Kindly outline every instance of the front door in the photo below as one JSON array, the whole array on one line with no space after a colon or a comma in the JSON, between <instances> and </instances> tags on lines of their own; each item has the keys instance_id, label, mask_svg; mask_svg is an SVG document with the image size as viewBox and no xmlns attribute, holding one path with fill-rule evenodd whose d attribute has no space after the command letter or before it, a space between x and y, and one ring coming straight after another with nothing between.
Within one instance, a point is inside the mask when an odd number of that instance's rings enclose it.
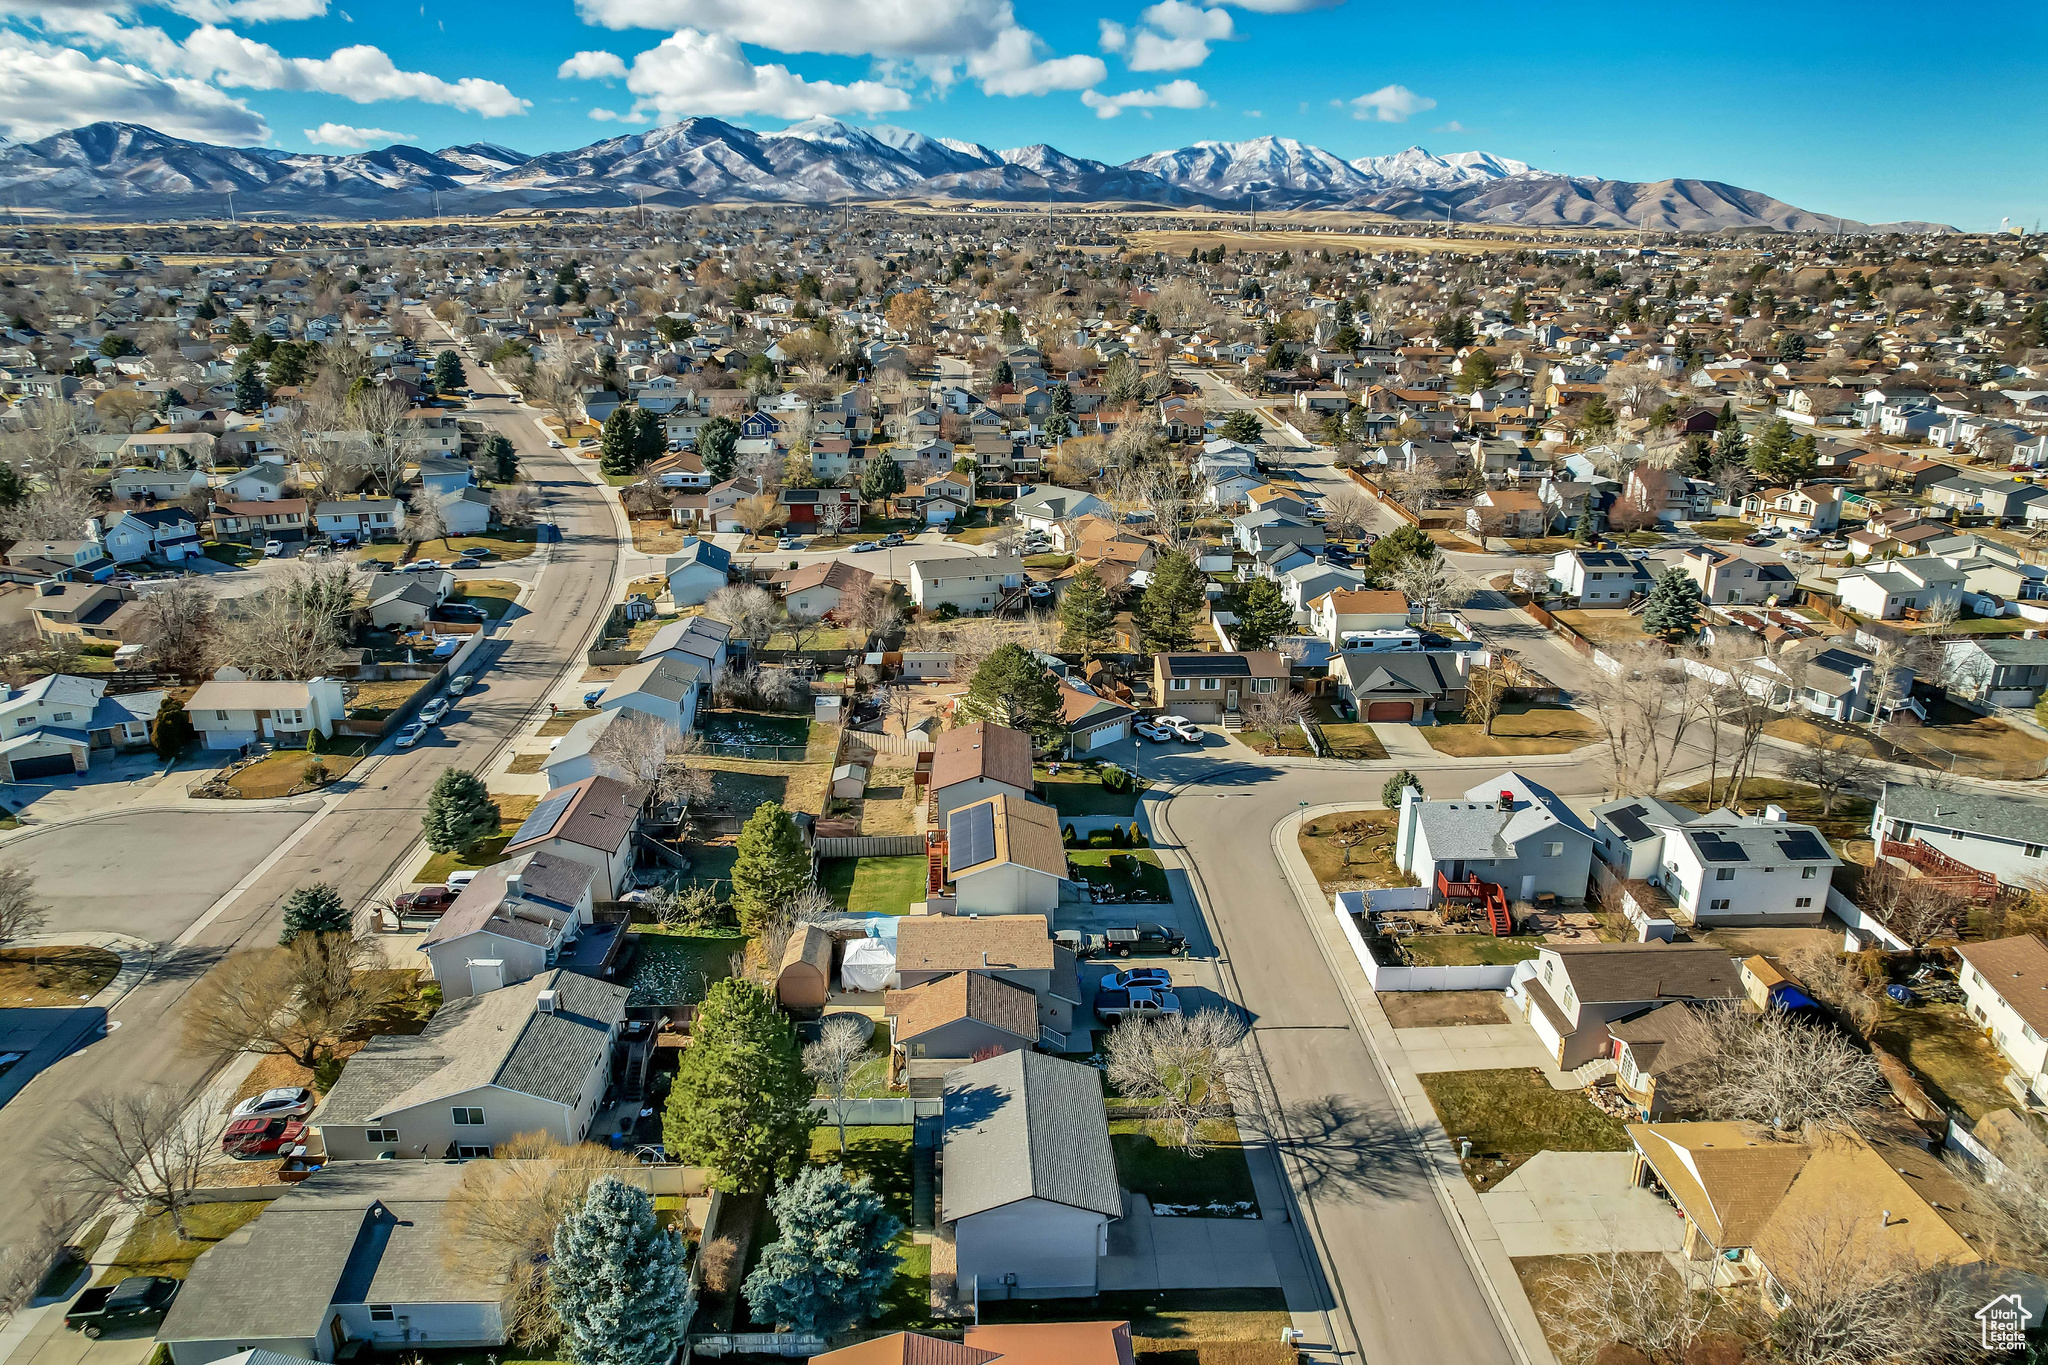
<instances>
[{"instance_id":1,"label":"front door","mask_svg":"<svg viewBox=\"0 0 2048 1365\"><path fill-rule=\"evenodd\" d=\"M1227 709L1234 712L1239 709L1239 689L1233 686L1227 689L1226 695L1227 701Z\"/></svg>"}]
</instances>

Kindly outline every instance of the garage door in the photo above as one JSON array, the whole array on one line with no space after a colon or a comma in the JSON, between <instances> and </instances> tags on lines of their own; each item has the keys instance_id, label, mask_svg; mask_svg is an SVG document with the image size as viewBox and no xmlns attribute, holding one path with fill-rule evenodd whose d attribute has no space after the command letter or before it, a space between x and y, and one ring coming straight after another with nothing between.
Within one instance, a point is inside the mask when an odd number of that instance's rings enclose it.
<instances>
[{"instance_id":1,"label":"garage door","mask_svg":"<svg viewBox=\"0 0 2048 1365\"><path fill-rule=\"evenodd\" d=\"M1401 702L1375 702L1368 705L1365 719L1369 722L1404 722L1411 721L1413 717L1413 703Z\"/></svg>"},{"instance_id":2,"label":"garage door","mask_svg":"<svg viewBox=\"0 0 2048 1365\"><path fill-rule=\"evenodd\" d=\"M12 760L10 766L13 779L18 781L34 778L73 774L75 770L72 756L68 752L56 755Z\"/></svg>"},{"instance_id":3,"label":"garage door","mask_svg":"<svg viewBox=\"0 0 2048 1365\"><path fill-rule=\"evenodd\" d=\"M1105 746L1129 738L1128 722L1122 722L1112 726L1107 726L1090 733L1088 737L1088 748L1092 749Z\"/></svg>"}]
</instances>

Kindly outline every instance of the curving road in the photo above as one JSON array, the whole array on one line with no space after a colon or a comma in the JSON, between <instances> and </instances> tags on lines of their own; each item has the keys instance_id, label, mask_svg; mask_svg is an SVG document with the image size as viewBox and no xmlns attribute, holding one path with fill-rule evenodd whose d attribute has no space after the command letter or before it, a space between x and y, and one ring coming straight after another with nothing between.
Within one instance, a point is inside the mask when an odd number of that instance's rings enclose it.
<instances>
[{"instance_id":1,"label":"curving road","mask_svg":"<svg viewBox=\"0 0 2048 1365\"><path fill-rule=\"evenodd\" d=\"M555 529L531 595L476 657L481 684L419 748L383 751L358 769L363 777L338 802L306 822L255 870L237 895L214 907L160 954L150 975L109 1012L118 1029L39 1075L0 1111L0 1150L7 1153L5 1185L20 1196L0 1233L0 1245L32 1229L61 1169L49 1152L78 1118L77 1100L93 1093L132 1091L156 1084L195 1088L214 1070L212 1062L180 1051L181 1012L191 988L224 954L275 941L280 901L298 885L331 882L352 904L372 894L414 850L428 788L446 767L479 769L545 705L550 691L582 664L582 655L617 594L618 537L609 499L541 439L528 415L506 402L495 376L478 369L475 411L514 441L528 479L541 491ZM151 885L151 867L137 857L124 868L138 889ZM221 812L213 820L266 821L275 816Z\"/></svg>"}]
</instances>

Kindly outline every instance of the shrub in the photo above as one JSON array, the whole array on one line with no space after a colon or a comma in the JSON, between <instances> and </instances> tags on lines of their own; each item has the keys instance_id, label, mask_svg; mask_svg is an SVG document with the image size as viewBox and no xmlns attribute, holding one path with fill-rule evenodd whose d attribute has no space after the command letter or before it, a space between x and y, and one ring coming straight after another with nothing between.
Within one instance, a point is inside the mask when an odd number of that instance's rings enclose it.
<instances>
[{"instance_id":1,"label":"shrub","mask_svg":"<svg viewBox=\"0 0 2048 1365\"><path fill-rule=\"evenodd\" d=\"M1129 842L1131 847L1140 848L1148 847L1148 840L1137 822L1133 820L1129 827Z\"/></svg>"},{"instance_id":2,"label":"shrub","mask_svg":"<svg viewBox=\"0 0 2048 1365\"><path fill-rule=\"evenodd\" d=\"M306 785L315 787L325 785L331 778L331 771L317 756L308 760L301 770L301 779Z\"/></svg>"},{"instance_id":3,"label":"shrub","mask_svg":"<svg viewBox=\"0 0 2048 1365\"><path fill-rule=\"evenodd\" d=\"M322 752L324 743L321 734L316 730L308 730L306 738L305 751L310 755L316 755Z\"/></svg>"},{"instance_id":4,"label":"shrub","mask_svg":"<svg viewBox=\"0 0 2048 1365\"><path fill-rule=\"evenodd\" d=\"M1116 847L1125 847L1128 843L1128 838L1123 826L1113 823L1108 832L1110 843Z\"/></svg>"},{"instance_id":5,"label":"shrub","mask_svg":"<svg viewBox=\"0 0 2048 1365\"><path fill-rule=\"evenodd\" d=\"M1068 848L1081 847L1082 844L1075 827L1071 822L1062 827L1063 844Z\"/></svg>"}]
</instances>

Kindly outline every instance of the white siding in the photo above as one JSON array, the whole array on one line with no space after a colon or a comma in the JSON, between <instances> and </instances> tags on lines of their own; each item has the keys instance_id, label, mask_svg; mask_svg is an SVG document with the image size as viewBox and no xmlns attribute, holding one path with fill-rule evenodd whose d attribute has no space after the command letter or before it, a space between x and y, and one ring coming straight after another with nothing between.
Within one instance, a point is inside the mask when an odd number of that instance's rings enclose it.
<instances>
[{"instance_id":1,"label":"white siding","mask_svg":"<svg viewBox=\"0 0 2048 1365\"><path fill-rule=\"evenodd\" d=\"M1061 879L1014 863L1004 863L968 874L957 879L958 903L957 914L1016 914L1037 913L1051 915L1058 909Z\"/></svg>"},{"instance_id":2,"label":"white siding","mask_svg":"<svg viewBox=\"0 0 2048 1365\"><path fill-rule=\"evenodd\" d=\"M963 1299L974 1295L978 1276L982 1300L1004 1298L1004 1275L1016 1276L1015 1293L1017 1297L1089 1296L1096 1292L1097 1261L1103 1246L1107 1219L1098 1213L1068 1207L1033 1198L957 1220L954 1225L959 1282Z\"/></svg>"}]
</instances>

